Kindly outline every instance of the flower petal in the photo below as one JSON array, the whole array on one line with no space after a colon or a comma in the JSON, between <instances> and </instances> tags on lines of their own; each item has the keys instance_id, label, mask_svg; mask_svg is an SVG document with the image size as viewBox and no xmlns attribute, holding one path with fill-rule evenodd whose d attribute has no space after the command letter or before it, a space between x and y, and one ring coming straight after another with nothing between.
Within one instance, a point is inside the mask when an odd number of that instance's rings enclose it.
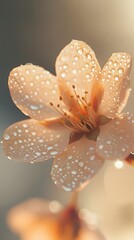
<instances>
[{"instance_id":1,"label":"flower petal","mask_svg":"<svg viewBox=\"0 0 134 240\"><path fill-rule=\"evenodd\" d=\"M46 219L39 219L39 221L33 225L32 224L31 228L26 229L25 233L23 234L21 239L24 240L59 240L59 227L58 222L56 216L50 216Z\"/></svg>"},{"instance_id":2,"label":"flower petal","mask_svg":"<svg viewBox=\"0 0 134 240\"><path fill-rule=\"evenodd\" d=\"M57 123L50 127L47 127L43 124L35 120L26 120L14 124L9 127L5 132L3 138L3 147L5 154L9 157L7 158L20 161L31 162L37 162L47 160L52 158L56 155L62 152L68 144L69 140L70 130Z\"/></svg>"},{"instance_id":3,"label":"flower petal","mask_svg":"<svg viewBox=\"0 0 134 240\"><path fill-rule=\"evenodd\" d=\"M70 95L75 95L74 90L71 86L75 86L75 89L78 95L81 97L85 96L85 90L87 93L87 90L90 96L92 80L96 78L97 79L100 68L99 64L93 51L87 44L81 41L74 40L64 48L61 52L57 58L56 63L56 72L58 77L59 85L61 91L61 95L65 103L67 104L68 99L68 95L70 92Z\"/></svg>"},{"instance_id":4,"label":"flower petal","mask_svg":"<svg viewBox=\"0 0 134 240\"><path fill-rule=\"evenodd\" d=\"M134 141L134 120L133 115L125 114L120 117L116 118L100 128L100 133L97 139L97 144L96 149L97 147L97 153L106 159L114 160L117 159L125 159L133 149Z\"/></svg>"},{"instance_id":5,"label":"flower petal","mask_svg":"<svg viewBox=\"0 0 134 240\"><path fill-rule=\"evenodd\" d=\"M45 70L41 67L30 64L25 64L27 65L20 66L12 70L9 76L9 86L11 95L14 102L17 106L24 114L28 115L32 118L38 120L43 120L46 118L59 116L59 113L56 111L50 106L50 102L54 102L55 104L59 102L59 95L57 81L56 77L51 74L47 71Z\"/></svg>"},{"instance_id":6,"label":"flower petal","mask_svg":"<svg viewBox=\"0 0 134 240\"><path fill-rule=\"evenodd\" d=\"M106 240L106 239L99 230L95 229L95 227L92 227L91 230L88 226L88 228L83 226L79 233L79 238L78 236L77 240Z\"/></svg>"},{"instance_id":7,"label":"flower petal","mask_svg":"<svg viewBox=\"0 0 134 240\"><path fill-rule=\"evenodd\" d=\"M130 85L129 76L131 65L131 57L126 53L114 53L108 61L106 65L104 67L102 71L102 78L101 83L104 88L104 92L103 96L102 101L99 108L99 113L108 117L113 118L114 118L117 113L120 113L126 104L129 96L130 89Z\"/></svg>"},{"instance_id":8,"label":"flower petal","mask_svg":"<svg viewBox=\"0 0 134 240\"><path fill-rule=\"evenodd\" d=\"M52 223L55 216L56 214L57 220L58 223L58 213L61 211L62 207L59 202L55 201L53 201L49 202L42 199L38 199L34 198L36 199L31 199L20 204L16 206L10 210L7 217L8 223L9 227L10 225L11 230L17 233L22 234L26 232L27 234L27 230L31 228L32 230L34 226L34 228L43 221L47 223L52 221Z\"/></svg>"},{"instance_id":9,"label":"flower petal","mask_svg":"<svg viewBox=\"0 0 134 240\"><path fill-rule=\"evenodd\" d=\"M25 232L29 226L30 226L34 223L40 219L38 218L44 216L44 220L46 218L49 213L49 202L39 199L31 199L16 206L9 211L7 220L10 227L14 232L19 233Z\"/></svg>"},{"instance_id":10,"label":"flower petal","mask_svg":"<svg viewBox=\"0 0 134 240\"><path fill-rule=\"evenodd\" d=\"M52 177L55 183L66 191L71 191L79 188L79 189L83 187L97 172L103 164L104 160L95 153L95 141L88 140L85 136L84 137L77 141L69 145L67 149L65 149L63 153L55 158L52 169Z\"/></svg>"}]
</instances>

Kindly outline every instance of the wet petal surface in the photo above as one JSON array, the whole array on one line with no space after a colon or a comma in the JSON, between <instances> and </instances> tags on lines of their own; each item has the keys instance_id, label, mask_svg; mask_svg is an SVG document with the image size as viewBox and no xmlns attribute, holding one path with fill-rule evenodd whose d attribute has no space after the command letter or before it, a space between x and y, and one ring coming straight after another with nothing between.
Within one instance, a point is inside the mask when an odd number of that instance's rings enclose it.
<instances>
[{"instance_id":1,"label":"wet petal surface","mask_svg":"<svg viewBox=\"0 0 134 240\"><path fill-rule=\"evenodd\" d=\"M102 71L102 76L101 83L104 89L104 93L103 96L102 101L99 108L99 113L108 117L113 118L116 116L116 113L120 113L126 104L129 96L130 90L130 85L129 76L131 65L131 60L130 56L126 53L114 53L105 65Z\"/></svg>"},{"instance_id":2,"label":"wet petal surface","mask_svg":"<svg viewBox=\"0 0 134 240\"><path fill-rule=\"evenodd\" d=\"M95 141L88 140L85 136L79 140L75 142L70 144L66 150L60 155L56 157L53 164L52 173L52 177L55 183L66 191L71 191L79 188L79 189L83 187L97 172L100 169L103 164L104 160L95 153L95 145L96 145Z\"/></svg>"},{"instance_id":3,"label":"wet petal surface","mask_svg":"<svg viewBox=\"0 0 134 240\"><path fill-rule=\"evenodd\" d=\"M59 116L59 113L56 111L50 106L50 102L54 102L55 104L59 103L59 95L57 81L56 77L51 74L47 71L45 70L41 67L30 64L26 64L18 67L12 70L9 77L9 87L12 98L17 107L25 114L30 116L32 118L38 120L44 120L47 118L52 117Z\"/></svg>"},{"instance_id":4,"label":"wet petal surface","mask_svg":"<svg viewBox=\"0 0 134 240\"><path fill-rule=\"evenodd\" d=\"M98 73L100 69L100 67L93 51L88 45L81 41L74 40L64 48L61 52L57 58L56 63L56 71L58 78L59 85L63 99L66 104L66 98L68 98L68 95L70 91L70 95L75 95L73 90L72 87L74 84L77 94L81 97L85 96L85 91L88 91L89 95L90 95L92 83L93 80L98 77ZM66 93L65 91L66 88Z\"/></svg>"},{"instance_id":5,"label":"wet petal surface","mask_svg":"<svg viewBox=\"0 0 134 240\"><path fill-rule=\"evenodd\" d=\"M70 130L57 123L50 127L47 127L43 124L42 124L35 120L26 120L14 124L7 128L4 134L3 139L3 148L6 155L9 159L18 160L16 161L33 162L38 162L46 160L53 158L64 150L68 144L69 140Z\"/></svg>"},{"instance_id":6,"label":"wet petal surface","mask_svg":"<svg viewBox=\"0 0 134 240\"><path fill-rule=\"evenodd\" d=\"M109 159L113 160L118 159L125 159L133 149L134 139L134 133L133 135L134 129L134 119L133 115L125 114L120 117L116 118L100 128L100 133L97 140L97 146L96 146L98 154L105 158L105 159Z\"/></svg>"}]
</instances>

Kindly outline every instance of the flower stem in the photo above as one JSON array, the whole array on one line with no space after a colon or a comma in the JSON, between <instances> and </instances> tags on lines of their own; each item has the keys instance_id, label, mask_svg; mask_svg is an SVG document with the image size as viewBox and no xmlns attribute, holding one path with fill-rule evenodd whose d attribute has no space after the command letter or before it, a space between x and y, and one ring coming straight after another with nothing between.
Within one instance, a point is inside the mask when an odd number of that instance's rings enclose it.
<instances>
[{"instance_id":1,"label":"flower stem","mask_svg":"<svg viewBox=\"0 0 134 240\"><path fill-rule=\"evenodd\" d=\"M77 206L78 198L79 192L78 191L74 191L71 196L70 205L75 206Z\"/></svg>"}]
</instances>

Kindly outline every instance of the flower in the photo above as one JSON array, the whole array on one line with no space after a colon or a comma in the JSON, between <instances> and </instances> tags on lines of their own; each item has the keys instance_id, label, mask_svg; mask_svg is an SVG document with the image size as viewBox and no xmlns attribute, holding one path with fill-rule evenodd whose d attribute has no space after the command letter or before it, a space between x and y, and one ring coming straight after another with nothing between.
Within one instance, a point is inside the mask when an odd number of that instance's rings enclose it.
<instances>
[{"instance_id":1,"label":"flower","mask_svg":"<svg viewBox=\"0 0 134 240\"><path fill-rule=\"evenodd\" d=\"M89 222L85 222L80 216L79 212L77 208L71 205L67 206L66 208L62 208L58 202L54 201L49 202L39 199L31 199L17 206L10 210L8 214L8 224L13 232L19 235L22 240L80 240L106 240L99 230L96 229L94 225Z\"/></svg>"},{"instance_id":2,"label":"flower","mask_svg":"<svg viewBox=\"0 0 134 240\"><path fill-rule=\"evenodd\" d=\"M57 77L40 67L31 64L20 66L12 70L9 76L9 87L12 99L18 108L32 119L25 120L14 124L5 131L3 138L3 147L5 152L9 159L21 160L27 162L37 162L47 160L53 157L52 177L55 183L67 191L71 191L76 189L80 189L87 184L92 177L96 174L103 164L105 159L110 160L120 159L123 160L133 151L134 135L134 120L132 115L128 113L127 114L121 113L128 100L130 90L129 75L131 64L131 57L126 53L114 53L105 65L101 71L101 69L93 51L87 44L81 41L74 40L63 49L57 58L56 63L56 71Z\"/></svg>"}]
</instances>

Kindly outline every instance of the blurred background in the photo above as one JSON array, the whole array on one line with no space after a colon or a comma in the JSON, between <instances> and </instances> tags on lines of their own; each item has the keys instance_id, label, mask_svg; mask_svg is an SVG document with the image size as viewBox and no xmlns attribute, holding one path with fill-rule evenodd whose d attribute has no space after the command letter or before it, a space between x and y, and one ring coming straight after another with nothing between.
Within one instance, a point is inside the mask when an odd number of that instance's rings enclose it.
<instances>
[{"instance_id":1,"label":"blurred background","mask_svg":"<svg viewBox=\"0 0 134 240\"><path fill-rule=\"evenodd\" d=\"M83 40L94 49L101 66L105 63L112 53L122 51L130 53L134 59L134 0L115 0L111 1L103 0L27 0L20 1L16 0L0 0L0 136L2 136L4 129L13 123L26 118L15 106L11 100L7 84L8 75L11 69L21 64L32 63L42 66L53 73L55 72L55 60L61 49L73 39ZM116 168L113 162L106 162L104 166L87 187L80 193L79 204L81 208L86 208L97 215L98 226L106 236L108 240L134 240L134 190L133 186L134 180L134 168L126 164L120 168ZM51 179L50 173L51 169L52 161L43 162L35 165L15 162L6 159L0 149L0 240L17 240L19 238L11 233L6 224L6 215L10 208L23 201L33 197L41 197L50 200L56 199L65 204L69 198L69 194L57 188ZM134 95L132 90L128 104L125 110L133 112L134 99ZM131 84L133 90L134 88L134 68L131 74Z\"/></svg>"}]
</instances>

